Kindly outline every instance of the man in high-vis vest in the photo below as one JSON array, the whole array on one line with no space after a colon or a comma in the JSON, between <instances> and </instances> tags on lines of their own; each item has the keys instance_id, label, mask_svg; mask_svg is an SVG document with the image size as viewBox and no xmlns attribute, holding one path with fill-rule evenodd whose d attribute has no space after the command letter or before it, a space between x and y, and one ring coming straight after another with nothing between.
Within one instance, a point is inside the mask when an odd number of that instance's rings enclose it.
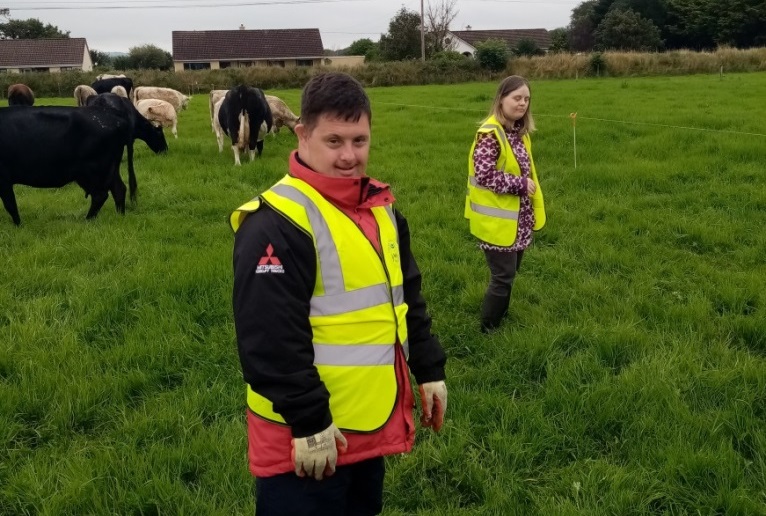
<instances>
[{"instance_id":1,"label":"man in high-vis vest","mask_svg":"<svg viewBox=\"0 0 766 516\"><path fill-rule=\"evenodd\" d=\"M323 73L309 80L302 93L301 122L295 127L299 149L290 156L288 174L265 192L237 209L230 218L235 233L233 306L240 359L247 388L248 458L255 483L257 515L364 515L381 513L385 455L409 452L415 439L414 398L408 375L411 371L419 386L422 407L421 424L438 431L442 426L447 405L444 350L431 331L431 323L421 291L421 276L410 250L408 222L392 206L394 199L389 186L364 175L369 154L371 113L369 99L358 81L343 73Z\"/></svg>"}]
</instances>

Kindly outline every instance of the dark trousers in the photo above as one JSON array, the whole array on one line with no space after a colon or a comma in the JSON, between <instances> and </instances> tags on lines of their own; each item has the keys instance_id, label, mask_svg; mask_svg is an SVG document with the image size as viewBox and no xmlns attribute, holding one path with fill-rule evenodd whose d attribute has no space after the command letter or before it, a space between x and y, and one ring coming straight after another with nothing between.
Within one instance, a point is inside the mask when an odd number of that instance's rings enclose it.
<instances>
[{"instance_id":1,"label":"dark trousers","mask_svg":"<svg viewBox=\"0 0 766 516\"><path fill-rule=\"evenodd\" d=\"M489 250L484 250L485 255L490 271L490 280L482 303L480 328L482 332L487 333L499 327L508 310L514 281L516 274L519 269L523 255L523 251L513 252L504 252Z\"/></svg>"},{"instance_id":2,"label":"dark trousers","mask_svg":"<svg viewBox=\"0 0 766 516\"><path fill-rule=\"evenodd\" d=\"M293 472L265 478L255 477L256 506L255 515L260 516L357 516L378 515L382 510L382 499L385 464L382 456L357 463L338 467L333 475L320 481L308 477L300 478Z\"/></svg>"},{"instance_id":3,"label":"dark trousers","mask_svg":"<svg viewBox=\"0 0 766 516\"><path fill-rule=\"evenodd\" d=\"M500 297L510 296L514 279L520 267L524 251L512 252L505 252L485 250L485 257L491 273L489 284L486 293Z\"/></svg>"}]
</instances>

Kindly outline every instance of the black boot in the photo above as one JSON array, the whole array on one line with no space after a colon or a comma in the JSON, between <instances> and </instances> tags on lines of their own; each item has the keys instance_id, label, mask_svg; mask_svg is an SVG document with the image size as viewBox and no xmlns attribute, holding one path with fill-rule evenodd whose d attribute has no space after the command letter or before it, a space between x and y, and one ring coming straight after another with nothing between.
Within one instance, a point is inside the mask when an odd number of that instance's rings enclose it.
<instances>
[{"instance_id":1,"label":"black boot","mask_svg":"<svg viewBox=\"0 0 766 516\"><path fill-rule=\"evenodd\" d=\"M499 327L508 310L511 295L499 296L487 293L483 300L481 311L481 324L480 328L482 333L488 333Z\"/></svg>"}]
</instances>

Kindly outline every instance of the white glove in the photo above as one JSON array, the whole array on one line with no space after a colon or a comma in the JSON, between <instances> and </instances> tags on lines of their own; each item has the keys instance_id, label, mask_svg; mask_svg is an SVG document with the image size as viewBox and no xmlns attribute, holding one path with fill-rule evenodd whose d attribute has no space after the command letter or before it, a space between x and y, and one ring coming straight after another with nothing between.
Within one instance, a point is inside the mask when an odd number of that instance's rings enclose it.
<instances>
[{"instance_id":1,"label":"white glove","mask_svg":"<svg viewBox=\"0 0 766 516\"><path fill-rule=\"evenodd\" d=\"M345 452L347 448L347 442L345 438L335 425L331 424L327 429L308 437L292 439L292 456L295 466L295 473L300 477L309 476L321 481L324 475L331 476L335 471L338 452Z\"/></svg>"},{"instance_id":2,"label":"white glove","mask_svg":"<svg viewBox=\"0 0 766 516\"><path fill-rule=\"evenodd\" d=\"M438 381L434 382L429 382L419 385L422 411L421 421L421 425L425 427L431 427L437 432L441 429L446 411L447 405L447 388L444 381Z\"/></svg>"}]
</instances>

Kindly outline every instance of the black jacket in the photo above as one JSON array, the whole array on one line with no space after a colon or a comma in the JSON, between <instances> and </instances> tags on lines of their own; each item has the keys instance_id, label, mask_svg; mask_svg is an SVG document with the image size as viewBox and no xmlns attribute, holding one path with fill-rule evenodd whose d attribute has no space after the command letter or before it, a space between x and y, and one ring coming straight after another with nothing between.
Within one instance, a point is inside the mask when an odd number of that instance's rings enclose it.
<instances>
[{"instance_id":1,"label":"black jacket","mask_svg":"<svg viewBox=\"0 0 766 516\"><path fill-rule=\"evenodd\" d=\"M315 286L316 254L311 236L265 203L258 211L247 216L235 235L233 262L234 270L233 307L238 346L244 379L252 389L272 402L274 411L280 414L291 428L294 437L305 437L322 431L332 423L329 407L329 393L322 382L313 363L312 331L309 320L310 301ZM437 338L431 334L431 323L421 291L421 275L410 249L409 229L405 218L396 211L403 277L404 299L408 305L407 322L410 351L408 364L418 384L445 379L446 356ZM266 256L269 244L273 250L271 255L281 263L284 272L254 273L260 261Z\"/></svg>"}]
</instances>

